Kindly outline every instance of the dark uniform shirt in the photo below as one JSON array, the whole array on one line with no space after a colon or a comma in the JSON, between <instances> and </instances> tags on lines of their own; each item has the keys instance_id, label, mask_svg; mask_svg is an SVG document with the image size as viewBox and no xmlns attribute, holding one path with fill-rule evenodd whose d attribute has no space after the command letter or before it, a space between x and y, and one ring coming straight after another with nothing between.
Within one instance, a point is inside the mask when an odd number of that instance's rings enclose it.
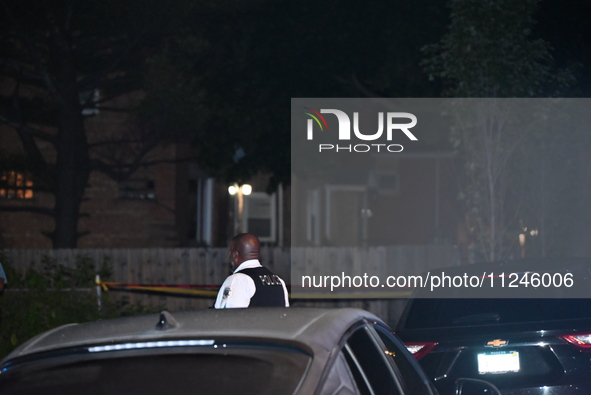
<instances>
[{"instance_id":1,"label":"dark uniform shirt","mask_svg":"<svg viewBox=\"0 0 591 395\"><path fill-rule=\"evenodd\" d=\"M265 267L258 267L241 270L240 273L245 274L252 278L255 284L256 289L255 294L251 297L249 307L267 307L276 306L278 307L285 306L285 296L282 282L280 278Z\"/></svg>"}]
</instances>

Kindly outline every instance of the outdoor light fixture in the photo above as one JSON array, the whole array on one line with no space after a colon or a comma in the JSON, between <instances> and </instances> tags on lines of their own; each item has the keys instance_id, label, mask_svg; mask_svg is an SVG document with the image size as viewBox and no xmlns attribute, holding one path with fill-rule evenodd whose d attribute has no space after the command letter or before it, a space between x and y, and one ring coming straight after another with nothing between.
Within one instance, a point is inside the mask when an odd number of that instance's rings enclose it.
<instances>
[{"instance_id":1,"label":"outdoor light fixture","mask_svg":"<svg viewBox=\"0 0 591 395\"><path fill-rule=\"evenodd\" d=\"M240 194L245 195L250 195L252 192L252 186L248 184L244 184L240 186L238 184L234 184L230 186L229 185L228 190L229 194L232 195Z\"/></svg>"},{"instance_id":2,"label":"outdoor light fixture","mask_svg":"<svg viewBox=\"0 0 591 395\"><path fill-rule=\"evenodd\" d=\"M243 195L250 195L252 192L252 186L248 184L245 184L241 186L241 191Z\"/></svg>"},{"instance_id":3,"label":"outdoor light fixture","mask_svg":"<svg viewBox=\"0 0 591 395\"><path fill-rule=\"evenodd\" d=\"M244 196L250 195L252 192L252 186L248 184L239 185L236 183L228 187L228 193L233 196L236 196L234 210L234 230L235 234L244 232L243 226Z\"/></svg>"}]
</instances>

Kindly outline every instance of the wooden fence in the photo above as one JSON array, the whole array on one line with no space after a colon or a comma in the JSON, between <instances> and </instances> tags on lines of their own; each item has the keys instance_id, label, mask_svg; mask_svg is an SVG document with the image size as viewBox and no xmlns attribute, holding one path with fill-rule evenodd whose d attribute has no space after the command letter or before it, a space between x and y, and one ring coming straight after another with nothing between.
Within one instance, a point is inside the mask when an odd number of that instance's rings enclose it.
<instances>
[{"instance_id":1,"label":"wooden fence","mask_svg":"<svg viewBox=\"0 0 591 395\"><path fill-rule=\"evenodd\" d=\"M49 249L3 250L4 257L19 274L24 274L28 269L43 270L44 263L49 258L68 268L74 268L81 258L92 260L97 272L105 263L111 270L109 281L131 284L182 284L219 286L229 273L227 249L185 248L149 249L87 249L53 250ZM316 266L320 264L351 272L362 267L378 268L385 275L407 275L437 268L458 265L459 260L454 246L430 245L420 246L371 247L362 250L355 248L288 248L264 247L261 252L262 260L265 265L290 283L292 272L314 274ZM391 323L397 319L405 300L380 299L333 297L327 293L311 298L292 298L292 305L340 307L350 306L359 307L371 311ZM173 311L206 308L213 304L213 298L163 294L117 291L108 294L114 298L126 297L130 303L163 308Z\"/></svg>"}]
</instances>

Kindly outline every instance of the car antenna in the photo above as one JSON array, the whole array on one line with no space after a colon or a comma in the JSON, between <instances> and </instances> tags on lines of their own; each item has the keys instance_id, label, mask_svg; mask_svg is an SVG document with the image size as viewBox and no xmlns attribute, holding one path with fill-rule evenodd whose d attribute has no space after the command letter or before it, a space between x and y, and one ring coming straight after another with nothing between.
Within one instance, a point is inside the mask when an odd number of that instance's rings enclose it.
<instances>
[{"instance_id":1,"label":"car antenna","mask_svg":"<svg viewBox=\"0 0 591 395\"><path fill-rule=\"evenodd\" d=\"M156 325L155 329L163 331L163 330L167 330L176 328L178 325L178 323L171 313L167 311L161 311L159 321Z\"/></svg>"}]
</instances>

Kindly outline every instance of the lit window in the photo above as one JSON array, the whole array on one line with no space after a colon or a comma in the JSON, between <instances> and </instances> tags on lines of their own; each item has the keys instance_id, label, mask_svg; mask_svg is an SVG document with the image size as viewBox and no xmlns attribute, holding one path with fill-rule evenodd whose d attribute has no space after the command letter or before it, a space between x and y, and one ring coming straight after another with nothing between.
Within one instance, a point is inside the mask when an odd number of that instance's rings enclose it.
<instances>
[{"instance_id":1,"label":"lit window","mask_svg":"<svg viewBox=\"0 0 591 395\"><path fill-rule=\"evenodd\" d=\"M0 199L33 199L33 181L22 173L14 171L5 171L0 173Z\"/></svg>"}]
</instances>

